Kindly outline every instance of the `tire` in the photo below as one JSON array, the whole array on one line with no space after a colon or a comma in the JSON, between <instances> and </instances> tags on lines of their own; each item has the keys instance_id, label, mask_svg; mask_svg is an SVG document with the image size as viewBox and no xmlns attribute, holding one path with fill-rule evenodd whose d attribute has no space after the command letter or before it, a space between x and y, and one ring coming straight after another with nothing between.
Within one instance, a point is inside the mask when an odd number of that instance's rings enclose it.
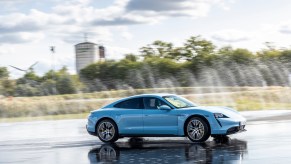
<instances>
[{"instance_id":1,"label":"tire","mask_svg":"<svg viewBox=\"0 0 291 164\"><path fill-rule=\"evenodd\" d=\"M98 124L96 128L96 133L99 139L103 142L108 143L112 143L118 140L118 130L117 126L114 121L113 121L109 119L105 119L98 123Z\"/></svg>"},{"instance_id":2,"label":"tire","mask_svg":"<svg viewBox=\"0 0 291 164\"><path fill-rule=\"evenodd\" d=\"M185 131L185 133L192 142L203 142L207 140L209 138L210 134L210 130L208 126L208 125L205 120L198 117L193 117L186 122Z\"/></svg>"}]
</instances>

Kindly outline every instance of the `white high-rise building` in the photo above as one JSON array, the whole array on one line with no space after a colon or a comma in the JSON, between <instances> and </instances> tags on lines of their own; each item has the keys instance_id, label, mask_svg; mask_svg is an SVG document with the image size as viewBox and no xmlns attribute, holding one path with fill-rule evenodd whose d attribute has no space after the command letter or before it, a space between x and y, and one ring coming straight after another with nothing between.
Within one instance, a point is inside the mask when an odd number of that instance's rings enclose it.
<instances>
[{"instance_id":1,"label":"white high-rise building","mask_svg":"<svg viewBox=\"0 0 291 164\"><path fill-rule=\"evenodd\" d=\"M104 47L91 42L84 42L75 45L76 59L76 68L78 75L80 71L80 70L93 63L99 61L104 61L105 59L105 49Z\"/></svg>"}]
</instances>

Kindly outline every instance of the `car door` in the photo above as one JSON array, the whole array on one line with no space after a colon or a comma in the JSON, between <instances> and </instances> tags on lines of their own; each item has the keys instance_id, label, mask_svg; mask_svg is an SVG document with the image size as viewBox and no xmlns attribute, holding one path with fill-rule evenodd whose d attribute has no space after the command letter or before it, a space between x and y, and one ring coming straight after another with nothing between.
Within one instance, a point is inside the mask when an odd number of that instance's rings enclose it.
<instances>
[{"instance_id":1,"label":"car door","mask_svg":"<svg viewBox=\"0 0 291 164\"><path fill-rule=\"evenodd\" d=\"M116 108L115 116L119 130L119 134L129 134L127 135L142 134L143 132L143 123L142 119L143 109L144 108L143 103L143 99L141 98L131 98L133 99L129 99L116 104L114 107Z\"/></svg>"},{"instance_id":2,"label":"car door","mask_svg":"<svg viewBox=\"0 0 291 164\"><path fill-rule=\"evenodd\" d=\"M175 111L176 110L161 110L160 111L159 106L164 105L168 105L164 101L158 98L154 97L144 97L144 108L143 116L144 130L144 134L163 135L176 135L178 131L177 129L178 125L178 117Z\"/></svg>"}]
</instances>

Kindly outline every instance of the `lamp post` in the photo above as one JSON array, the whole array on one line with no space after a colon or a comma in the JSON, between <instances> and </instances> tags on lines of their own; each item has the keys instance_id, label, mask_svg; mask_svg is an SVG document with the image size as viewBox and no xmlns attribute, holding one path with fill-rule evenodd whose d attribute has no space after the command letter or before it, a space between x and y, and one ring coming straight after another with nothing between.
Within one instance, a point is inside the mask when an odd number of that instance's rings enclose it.
<instances>
[{"instance_id":1,"label":"lamp post","mask_svg":"<svg viewBox=\"0 0 291 164\"><path fill-rule=\"evenodd\" d=\"M55 46L51 46L50 48L52 61L52 65L51 68L52 66L52 71L54 71L54 56L55 50Z\"/></svg>"},{"instance_id":2,"label":"lamp post","mask_svg":"<svg viewBox=\"0 0 291 164\"><path fill-rule=\"evenodd\" d=\"M51 73L51 79L54 80L54 76L53 78L55 69L54 61L55 47L56 46L50 46L51 56L51 61L52 59L51 68L52 66L51 70L52 68ZM53 88L52 87L53 91L52 89L52 94L56 94L57 93L56 86L55 84Z\"/></svg>"}]
</instances>

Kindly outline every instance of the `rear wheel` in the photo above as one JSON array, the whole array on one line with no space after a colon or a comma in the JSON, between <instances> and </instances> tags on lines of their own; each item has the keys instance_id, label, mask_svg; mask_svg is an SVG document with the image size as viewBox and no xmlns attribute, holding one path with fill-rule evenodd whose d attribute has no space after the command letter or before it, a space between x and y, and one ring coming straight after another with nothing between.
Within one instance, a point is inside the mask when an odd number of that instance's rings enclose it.
<instances>
[{"instance_id":1,"label":"rear wheel","mask_svg":"<svg viewBox=\"0 0 291 164\"><path fill-rule=\"evenodd\" d=\"M118 130L116 125L112 120L106 119L104 120L102 120L97 126L97 135L102 142L110 143L115 142L118 138Z\"/></svg>"},{"instance_id":2,"label":"rear wheel","mask_svg":"<svg viewBox=\"0 0 291 164\"><path fill-rule=\"evenodd\" d=\"M207 140L209 138L210 134L210 129L209 129L207 124L206 121L198 117L192 117L186 124L186 126L185 131L189 139L193 142L203 142Z\"/></svg>"}]
</instances>

